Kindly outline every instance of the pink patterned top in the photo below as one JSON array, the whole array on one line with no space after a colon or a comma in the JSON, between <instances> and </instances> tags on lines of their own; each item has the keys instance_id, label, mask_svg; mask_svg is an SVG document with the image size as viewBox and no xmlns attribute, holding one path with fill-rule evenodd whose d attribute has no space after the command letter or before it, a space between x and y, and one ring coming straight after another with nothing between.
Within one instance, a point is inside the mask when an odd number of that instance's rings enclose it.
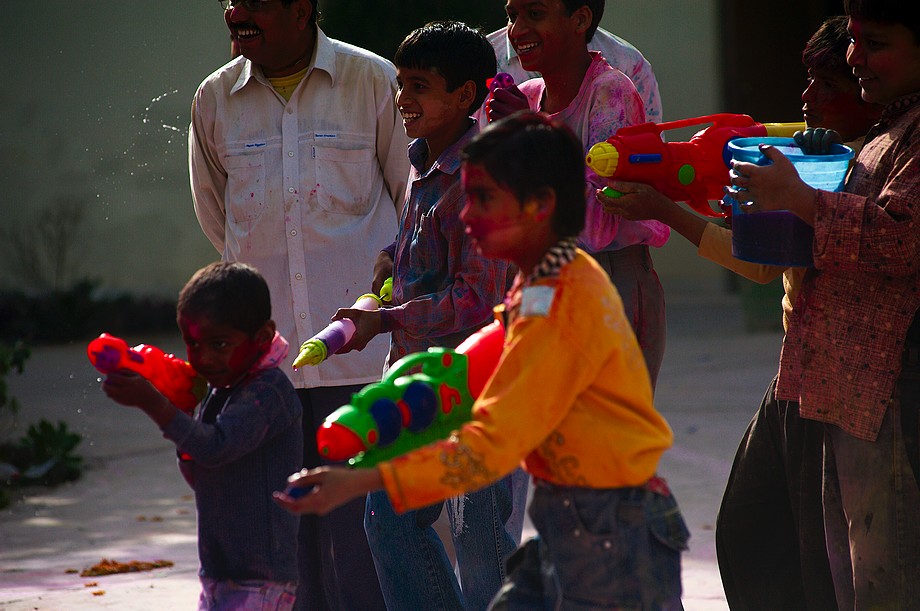
<instances>
[{"instance_id":1,"label":"pink patterned top","mask_svg":"<svg viewBox=\"0 0 920 611\"><path fill-rule=\"evenodd\" d=\"M592 62L587 71L578 93L566 109L551 115L571 128L583 144L585 153L596 143L606 140L621 127L644 123L646 119L643 103L633 83L620 71L611 67L599 52L591 52ZM579 237L582 244L591 252L615 250L639 244L657 247L663 246L670 236L670 228L661 222L652 220L630 221L606 212L596 198L594 191L607 183L586 167L588 185L588 205L585 229ZM541 111L545 89L543 78L534 78L519 85L519 90L527 96L532 110Z\"/></svg>"}]
</instances>

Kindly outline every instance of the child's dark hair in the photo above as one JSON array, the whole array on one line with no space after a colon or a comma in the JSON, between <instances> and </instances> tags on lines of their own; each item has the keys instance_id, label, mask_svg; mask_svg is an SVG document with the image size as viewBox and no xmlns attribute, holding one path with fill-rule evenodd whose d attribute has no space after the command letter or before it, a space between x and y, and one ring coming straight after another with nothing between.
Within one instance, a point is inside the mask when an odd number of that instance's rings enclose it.
<instances>
[{"instance_id":1,"label":"child's dark hair","mask_svg":"<svg viewBox=\"0 0 920 611\"><path fill-rule=\"evenodd\" d=\"M551 119L545 114L528 111L521 111L490 124L465 147L463 153L464 162L483 166L496 183L510 190L521 203L541 195L550 189L556 194L556 207L551 223L553 229L560 238L577 236L584 227L586 210L584 155L581 142L564 123Z\"/></svg>"},{"instance_id":2,"label":"child's dark hair","mask_svg":"<svg viewBox=\"0 0 920 611\"><path fill-rule=\"evenodd\" d=\"M445 79L447 91L452 92L470 80L476 84L476 96L470 108L470 113L480 107L487 94L486 81L497 74L495 51L482 32L461 22L453 21L436 21L427 24L411 32L400 44L394 56L394 63L397 67L424 70L432 69Z\"/></svg>"},{"instance_id":3,"label":"child's dark hair","mask_svg":"<svg viewBox=\"0 0 920 611\"><path fill-rule=\"evenodd\" d=\"M262 275L252 266L237 262L215 262L197 271L181 290L178 298L177 311L179 315L201 315L218 324L225 325L253 336L271 317L271 305L269 288Z\"/></svg>"},{"instance_id":4,"label":"child's dark hair","mask_svg":"<svg viewBox=\"0 0 920 611\"><path fill-rule=\"evenodd\" d=\"M862 20L893 24L900 24L912 31L915 44L920 44L920 3L916 0L844 0L844 11L849 17Z\"/></svg>"},{"instance_id":5,"label":"child's dark hair","mask_svg":"<svg viewBox=\"0 0 920 611\"><path fill-rule=\"evenodd\" d=\"M846 61L846 56L850 42L850 35L847 29L848 19L844 14L826 19L808 41L802 54L802 61L805 66L812 69L826 69L845 74L856 83L857 81Z\"/></svg>"},{"instance_id":6,"label":"child's dark hair","mask_svg":"<svg viewBox=\"0 0 920 611\"><path fill-rule=\"evenodd\" d=\"M582 6L588 6L592 12L593 17L589 28L586 32L586 36L585 40L586 44L591 41L599 25L604 12L605 4L605 0L563 0L568 15L570 15Z\"/></svg>"}]
</instances>

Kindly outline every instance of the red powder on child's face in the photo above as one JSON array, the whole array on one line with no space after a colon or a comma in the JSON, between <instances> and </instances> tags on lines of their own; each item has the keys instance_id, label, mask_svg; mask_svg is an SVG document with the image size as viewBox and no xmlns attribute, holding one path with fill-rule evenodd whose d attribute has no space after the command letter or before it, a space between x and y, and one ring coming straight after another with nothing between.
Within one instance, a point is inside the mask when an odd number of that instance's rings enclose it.
<instances>
[{"instance_id":1,"label":"red powder on child's face","mask_svg":"<svg viewBox=\"0 0 920 611\"><path fill-rule=\"evenodd\" d=\"M466 233L473 238L481 253L486 257L514 260L521 243L520 234L524 229L521 224L522 205L515 195L507 188L497 183L482 165L465 163L461 172L461 181L466 197L466 202L459 216L466 226Z\"/></svg>"},{"instance_id":2,"label":"red powder on child's face","mask_svg":"<svg viewBox=\"0 0 920 611\"><path fill-rule=\"evenodd\" d=\"M205 378L213 387L226 387L235 384L252 366L261 355L263 348L247 333L229 326L216 323L204 315L188 315L184 314L179 317L179 325L186 345L188 359L193 368Z\"/></svg>"}]
</instances>

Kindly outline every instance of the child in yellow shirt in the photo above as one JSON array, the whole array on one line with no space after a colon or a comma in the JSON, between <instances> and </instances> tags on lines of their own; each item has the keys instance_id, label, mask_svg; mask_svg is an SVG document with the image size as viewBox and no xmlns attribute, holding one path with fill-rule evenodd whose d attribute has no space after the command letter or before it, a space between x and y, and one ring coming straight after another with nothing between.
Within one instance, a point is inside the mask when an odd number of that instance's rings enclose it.
<instances>
[{"instance_id":1,"label":"child in yellow shirt","mask_svg":"<svg viewBox=\"0 0 920 611\"><path fill-rule=\"evenodd\" d=\"M473 408L473 419L446 439L366 470L325 467L291 476L291 487L315 486L311 492L297 499L279 491L275 500L291 511L323 514L344 502L373 490L384 489L399 512L483 487L510 472L523 461L536 486L529 514L540 535L524 544L508 561L509 575L492 608L523 604L575 604L593 608L680 608L680 556L689 535L674 498L656 472L660 456L672 444L672 431L654 407L648 371L618 294L602 267L574 245L585 219L585 184L581 144L566 126L541 114L524 111L492 124L465 147L461 181L468 200L460 215L482 255L514 262L520 271L501 309L507 333L500 363ZM550 579L540 565L553 568Z\"/></svg>"}]
</instances>

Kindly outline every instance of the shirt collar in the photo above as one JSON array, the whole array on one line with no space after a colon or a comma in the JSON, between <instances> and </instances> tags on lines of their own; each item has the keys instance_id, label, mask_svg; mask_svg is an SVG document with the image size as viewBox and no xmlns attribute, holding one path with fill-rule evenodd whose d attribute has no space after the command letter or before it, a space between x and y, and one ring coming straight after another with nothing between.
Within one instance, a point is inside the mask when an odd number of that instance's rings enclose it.
<instances>
[{"instance_id":1,"label":"shirt collar","mask_svg":"<svg viewBox=\"0 0 920 611\"><path fill-rule=\"evenodd\" d=\"M460 169L462 148L479 132L476 119L471 118L469 128L459 139L443 151L427 172L423 172L424 165L427 158L428 149L424 138L417 138L408 144L408 157L411 164L420 175L424 175L436 169L446 174L455 174Z\"/></svg>"},{"instance_id":2,"label":"shirt collar","mask_svg":"<svg viewBox=\"0 0 920 611\"><path fill-rule=\"evenodd\" d=\"M314 69L319 69L325 71L331 76L332 86L335 86L336 72L336 55L334 47L331 41L317 25L316 30L316 39L312 58L308 68L308 75ZM243 66L239 77L229 93L234 94L247 84L253 78L266 85L270 86L260 67L258 67L246 58L242 58Z\"/></svg>"},{"instance_id":3,"label":"shirt collar","mask_svg":"<svg viewBox=\"0 0 920 611\"><path fill-rule=\"evenodd\" d=\"M865 144L871 141L878 135L888 128L888 126L911 109L917 106L920 101L920 92L916 92L899 98L886 105L882 112L878 122L869 130L864 139Z\"/></svg>"},{"instance_id":4,"label":"shirt collar","mask_svg":"<svg viewBox=\"0 0 920 611\"><path fill-rule=\"evenodd\" d=\"M525 282L525 285L530 285L543 278L559 276L563 267L573 261L576 255L576 238L564 238L548 250L541 261L534 269Z\"/></svg>"},{"instance_id":5,"label":"shirt collar","mask_svg":"<svg viewBox=\"0 0 920 611\"><path fill-rule=\"evenodd\" d=\"M883 111L879 123L885 123L890 122L903 114L913 107L920 103L920 92L915 92L899 98L893 101L886 106Z\"/></svg>"}]
</instances>

